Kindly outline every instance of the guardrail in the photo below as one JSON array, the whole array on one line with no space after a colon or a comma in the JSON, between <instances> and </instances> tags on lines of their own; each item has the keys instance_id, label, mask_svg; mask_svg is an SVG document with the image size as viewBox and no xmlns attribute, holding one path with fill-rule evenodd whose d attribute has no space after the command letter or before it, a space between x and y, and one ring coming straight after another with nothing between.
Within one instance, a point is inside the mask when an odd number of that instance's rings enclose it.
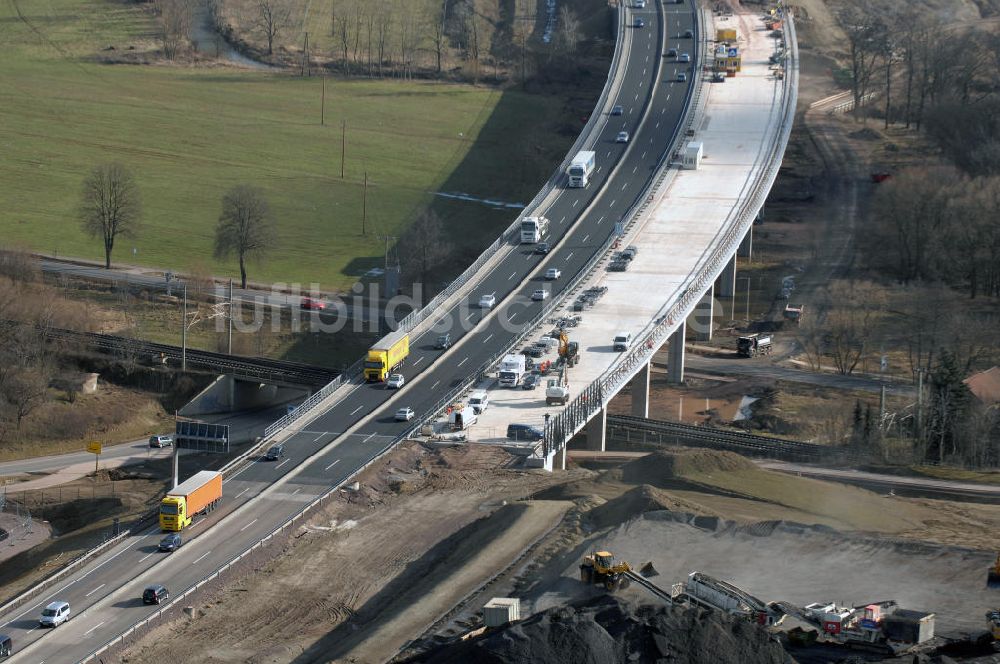
<instances>
[{"instance_id":1,"label":"guardrail","mask_svg":"<svg viewBox=\"0 0 1000 664\"><path fill-rule=\"evenodd\" d=\"M626 353L599 378L586 388L562 411L545 425L543 452L546 456L561 449L585 424L605 406L604 395L612 396L643 366L649 361L655 351L695 307L708 287L722 270L737 247L762 206L779 169L783 152L791 131L795 113L797 72L783 78L784 109L780 119L780 129L766 157L767 167L760 171L750 188L751 192L731 217L734 221L718 240L705 263L689 277L678 301L661 309L658 316L638 335L632 350ZM791 55L790 61L797 64L798 57L793 18L789 13L786 17L786 29L783 34L786 49Z\"/></svg>"},{"instance_id":2,"label":"guardrail","mask_svg":"<svg viewBox=\"0 0 1000 664\"><path fill-rule=\"evenodd\" d=\"M266 440L276 433L287 427L304 416L312 409L325 399L331 395L342 385L352 380L361 373L364 361L363 357L353 364L340 375L304 401L294 410L266 427L262 438Z\"/></svg>"}]
</instances>

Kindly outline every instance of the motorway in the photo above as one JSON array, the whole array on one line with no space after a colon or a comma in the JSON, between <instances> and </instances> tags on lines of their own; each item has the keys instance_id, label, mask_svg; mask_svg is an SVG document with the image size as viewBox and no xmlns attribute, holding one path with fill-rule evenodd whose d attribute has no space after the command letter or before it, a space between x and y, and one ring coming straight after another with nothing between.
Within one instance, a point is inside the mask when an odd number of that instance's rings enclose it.
<instances>
[{"instance_id":1,"label":"motorway","mask_svg":"<svg viewBox=\"0 0 1000 664\"><path fill-rule=\"evenodd\" d=\"M548 208L538 211L551 220L549 256L534 255L530 246L517 247L482 276L470 296L439 316L434 326L411 341L411 354L403 368L408 383L398 392L385 390L381 384L356 384L339 402L286 441L287 456L277 463L253 462L225 481L222 509L192 526L194 535L218 525L172 554L157 554L158 529L130 538L38 598L4 617L2 631L11 634L19 650L32 643L23 661L50 662L77 661L152 612L138 601L143 585L152 582L162 583L175 592L185 589L238 554L302 508L304 504L352 475L413 424L394 422L394 410L405 405L424 416L448 390L462 383L479 365L503 350L517 333L519 324L539 314L542 304L530 300L531 291L542 287L545 268L558 266L564 274L562 280L548 283L554 298L604 244L621 217L636 200L677 132L693 78L691 65L660 59L665 47L674 47L698 60L694 40L680 37L686 29L695 30L692 4L660 6L652 2L647 9L630 12L645 19L645 28L626 28L625 72L618 98L608 102L624 106L623 116L608 116L590 149L597 151L597 172L587 189L562 189ZM75 618L41 638L36 619L41 606L55 598L71 602ZM449 329L455 345L447 351L433 351L434 337ZM481 294L495 292L499 303L492 311L475 308ZM624 128L633 135L629 144L615 143L615 135ZM676 82L678 71L688 71L687 82Z\"/></svg>"}]
</instances>

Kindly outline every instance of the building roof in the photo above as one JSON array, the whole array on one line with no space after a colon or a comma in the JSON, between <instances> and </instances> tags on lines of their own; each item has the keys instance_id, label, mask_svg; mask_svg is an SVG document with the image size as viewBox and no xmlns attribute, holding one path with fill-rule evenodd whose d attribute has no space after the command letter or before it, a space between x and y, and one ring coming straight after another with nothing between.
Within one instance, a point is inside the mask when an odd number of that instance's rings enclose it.
<instances>
[{"instance_id":1,"label":"building roof","mask_svg":"<svg viewBox=\"0 0 1000 664\"><path fill-rule=\"evenodd\" d=\"M1000 404L1000 366L995 366L990 369L973 375L963 381L978 400L987 405Z\"/></svg>"}]
</instances>

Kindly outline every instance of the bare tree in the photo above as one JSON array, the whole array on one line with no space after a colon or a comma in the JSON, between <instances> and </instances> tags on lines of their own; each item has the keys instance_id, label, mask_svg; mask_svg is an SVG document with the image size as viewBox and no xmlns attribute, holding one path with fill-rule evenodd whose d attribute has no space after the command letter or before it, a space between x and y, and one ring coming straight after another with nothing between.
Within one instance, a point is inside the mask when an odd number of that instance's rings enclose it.
<instances>
[{"instance_id":1,"label":"bare tree","mask_svg":"<svg viewBox=\"0 0 1000 664\"><path fill-rule=\"evenodd\" d=\"M115 241L119 236L128 238L136 235L140 226L141 200L138 188L130 171L118 162L97 166L84 181L81 204L78 210L78 217L85 232L92 237L98 237L103 241L106 268L110 269L110 260Z\"/></svg>"},{"instance_id":2,"label":"bare tree","mask_svg":"<svg viewBox=\"0 0 1000 664\"><path fill-rule=\"evenodd\" d=\"M179 52L186 42L190 34L193 20L193 9L191 0L157 0L155 7L160 19L160 36L165 57L172 60Z\"/></svg>"},{"instance_id":3,"label":"bare tree","mask_svg":"<svg viewBox=\"0 0 1000 664\"><path fill-rule=\"evenodd\" d=\"M255 0L255 25L263 34L267 41L267 55L272 55L274 42L278 36L289 24L291 10L286 0Z\"/></svg>"},{"instance_id":4,"label":"bare tree","mask_svg":"<svg viewBox=\"0 0 1000 664\"><path fill-rule=\"evenodd\" d=\"M7 377L4 383L3 398L9 404L16 419L16 427L18 431L21 429L22 421L47 400L49 383L52 373L46 368L37 366L29 369L22 369Z\"/></svg>"},{"instance_id":5,"label":"bare tree","mask_svg":"<svg viewBox=\"0 0 1000 664\"><path fill-rule=\"evenodd\" d=\"M440 77L442 70L444 53L447 41L446 27L448 2L447 0L441 0L440 6L438 10L430 19L429 31L432 45L434 50L436 63L436 72Z\"/></svg>"},{"instance_id":6,"label":"bare tree","mask_svg":"<svg viewBox=\"0 0 1000 664\"><path fill-rule=\"evenodd\" d=\"M839 373L846 375L852 374L873 344L877 314L884 309L885 299L882 291L870 283L846 282L835 282L830 289L830 297L831 307L825 322L827 341L827 351Z\"/></svg>"},{"instance_id":7,"label":"bare tree","mask_svg":"<svg viewBox=\"0 0 1000 664\"><path fill-rule=\"evenodd\" d=\"M386 54L389 36L392 28L392 18L393 16L391 8L386 8L380 14L378 18L377 45L378 71L379 78L383 76L383 67L385 63Z\"/></svg>"},{"instance_id":8,"label":"bare tree","mask_svg":"<svg viewBox=\"0 0 1000 664\"><path fill-rule=\"evenodd\" d=\"M556 47L563 55L570 56L575 53L579 45L583 38L583 32L581 23L575 12L568 6L564 4L559 10L558 29L556 36Z\"/></svg>"},{"instance_id":9,"label":"bare tree","mask_svg":"<svg viewBox=\"0 0 1000 664\"><path fill-rule=\"evenodd\" d=\"M856 110L861 107L867 94L872 75L877 70L877 63L884 50L884 44L887 32L886 26L881 21L879 12L866 5L850 7L844 14L842 21L848 39L849 51L851 62L852 92Z\"/></svg>"},{"instance_id":10,"label":"bare tree","mask_svg":"<svg viewBox=\"0 0 1000 664\"><path fill-rule=\"evenodd\" d=\"M259 189L248 185L238 185L227 192L222 201L222 210L216 229L214 254L216 258L225 258L234 254L238 257L241 277L241 288L247 288L247 262L251 260L261 260L274 245L276 238L273 218L268 203Z\"/></svg>"}]
</instances>

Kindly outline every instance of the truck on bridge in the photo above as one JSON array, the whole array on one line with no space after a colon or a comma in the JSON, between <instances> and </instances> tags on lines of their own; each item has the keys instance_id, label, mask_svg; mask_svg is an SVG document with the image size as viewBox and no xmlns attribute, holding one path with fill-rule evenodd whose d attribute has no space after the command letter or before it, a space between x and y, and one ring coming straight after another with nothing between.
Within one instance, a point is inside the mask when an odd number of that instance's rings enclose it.
<instances>
[{"instance_id":1,"label":"truck on bridge","mask_svg":"<svg viewBox=\"0 0 1000 664\"><path fill-rule=\"evenodd\" d=\"M381 382L386 380L387 376L401 365L409 353L409 334L400 330L385 337L370 348L364 366L364 375L367 382Z\"/></svg>"},{"instance_id":2,"label":"truck on bridge","mask_svg":"<svg viewBox=\"0 0 1000 664\"><path fill-rule=\"evenodd\" d=\"M574 188L580 188L588 186L590 178L594 170L596 154L594 151L580 151L573 159L568 169L569 183L569 187Z\"/></svg>"},{"instance_id":3,"label":"truck on bridge","mask_svg":"<svg viewBox=\"0 0 1000 664\"><path fill-rule=\"evenodd\" d=\"M522 354L509 354L502 359L498 376L500 385L507 387L516 387L521 381L526 372L526 357Z\"/></svg>"},{"instance_id":4,"label":"truck on bridge","mask_svg":"<svg viewBox=\"0 0 1000 664\"><path fill-rule=\"evenodd\" d=\"M521 223L521 244L536 244L542 241L542 239L548 235L549 221L545 216L530 216L524 218Z\"/></svg>"},{"instance_id":5,"label":"truck on bridge","mask_svg":"<svg viewBox=\"0 0 1000 664\"><path fill-rule=\"evenodd\" d=\"M222 476L220 472L203 470L167 492L161 503L159 517L160 526L162 531L179 531L190 525L196 515L210 511L218 505L222 496Z\"/></svg>"}]
</instances>

